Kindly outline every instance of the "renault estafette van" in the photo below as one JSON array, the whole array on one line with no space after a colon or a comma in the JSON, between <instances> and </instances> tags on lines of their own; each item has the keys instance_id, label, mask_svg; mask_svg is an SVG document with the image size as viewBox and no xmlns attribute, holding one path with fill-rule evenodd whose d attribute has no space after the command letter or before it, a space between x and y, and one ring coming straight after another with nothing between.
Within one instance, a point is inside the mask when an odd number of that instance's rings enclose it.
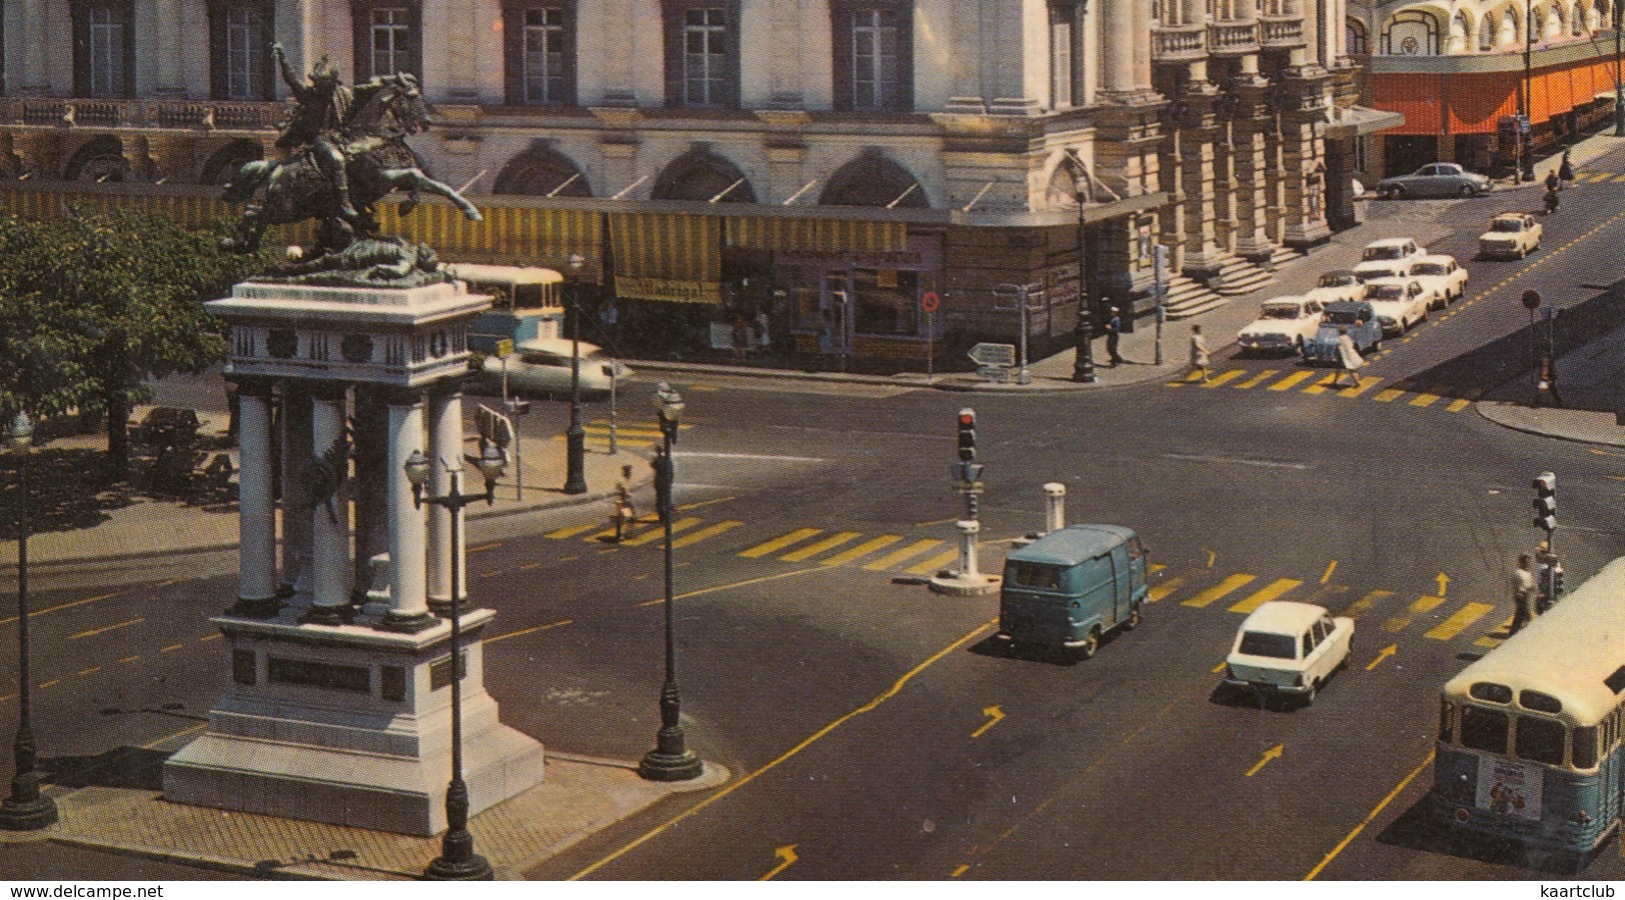
<instances>
[{"instance_id":1,"label":"renault estafette van","mask_svg":"<svg viewBox=\"0 0 1625 900\"><path fill-rule=\"evenodd\" d=\"M1094 656L1103 635L1115 629L1132 630L1141 622L1141 607L1147 596L1147 551L1133 529L1116 525L1082 524L1062 528L1007 556L1001 590L999 637L1014 644L1064 649L1084 659Z\"/></svg>"}]
</instances>

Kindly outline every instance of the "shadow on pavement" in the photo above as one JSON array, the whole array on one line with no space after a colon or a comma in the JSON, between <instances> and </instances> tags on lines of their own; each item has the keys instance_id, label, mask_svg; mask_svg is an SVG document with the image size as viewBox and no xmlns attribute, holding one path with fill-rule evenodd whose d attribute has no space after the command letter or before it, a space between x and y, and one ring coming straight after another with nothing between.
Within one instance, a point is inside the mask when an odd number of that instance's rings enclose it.
<instances>
[{"instance_id":1,"label":"shadow on pavement","mask_svg":"<svg viewBox=\"0 0 1625 900\"><path fill-rule=\"evenodd\" d=\"M1431 819L1429 813L1432 797L1431 793L1422 797L1376 836L1380 843L1420 851L1445 854L1486 864L1513 867L1548 876L1576 876L1582 873L1604 848L1617 838L1610 839L1587 855L1529 849L1513 837L1499 838L1445 827Z\"/></svg>"},{"instance_id":2,"label":"shadow on pavement","mask_svg":"<svg viewBox=\"0 0 1625 900\"><path fill-rule=\"evenodd\" d=\"M40 767L50 773L52 784L71 788L104 787L158 791L162 790L162 766L170 752L127 746L121 746L94 756L68 756L40 760Z\"/></svg>"},{"instance_id":3,"label":"shadow on pavement","mask_svg":"<svg viewBox=\"0 0 1625 900\"><path fill-rule=\"evenodd\" d=\"M106 476L106 453L100 449L40 448L28 455L31 532L37 533L91 528L110 518L108 512L137 502L128 487L112 483ZM11 541L17 539L20 496L18 457L8 453L0 464L0 528L0 540Z\"/></svg>"}]
</instances>

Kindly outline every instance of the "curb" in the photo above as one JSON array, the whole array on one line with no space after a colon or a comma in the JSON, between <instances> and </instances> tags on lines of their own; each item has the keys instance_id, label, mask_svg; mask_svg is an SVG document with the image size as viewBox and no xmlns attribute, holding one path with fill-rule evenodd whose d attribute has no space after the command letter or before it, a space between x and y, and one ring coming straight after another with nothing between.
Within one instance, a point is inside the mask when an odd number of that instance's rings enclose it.
<instances>
[{"instance_id":1,"label":"curb","mask_svg":"<svg viewBox=\"0 0 1625 900\"><path fill-rule=\"evenodd\" d=\"M1621 435L1617 438L1608 438L1600 436L1587 437L1576 433L1556 430L1553 427L1521 422L1493 413L1508 404L1501 401L1479 401L1474 404L1475 411L1484 419L1492 424L1517 432L1563 441L1600 446L1625 447L1625 429L1621 429Z\"/></svg>"}]
</instances>

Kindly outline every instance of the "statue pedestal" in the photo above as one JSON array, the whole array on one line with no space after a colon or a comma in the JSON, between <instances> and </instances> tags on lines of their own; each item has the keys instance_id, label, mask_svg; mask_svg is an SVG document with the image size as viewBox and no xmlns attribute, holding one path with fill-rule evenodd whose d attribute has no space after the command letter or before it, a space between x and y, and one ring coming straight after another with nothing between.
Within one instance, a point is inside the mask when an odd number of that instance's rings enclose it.
<instances>
[{"instance_id":1,"label":"statue pedestal","mask_svg":"<svg viewBox=\"0 0 1625 900\"><path fill-rule=\"evenodd\" d=\"M269 620L222 616L212 619L230 643L233 680L210 711L207 731L167 761L162 775L166 801L427 836L446 829L445 795L450 776L450 623L444 619L415 635L377 630L365 615L349 625L298 624L304 608L295 604ZM483 687L483 633L495 612L478 608L462 616L464 772L474 815L543 781L543 745L498 721L498 706Z\"/></svg>"}]
</instances>

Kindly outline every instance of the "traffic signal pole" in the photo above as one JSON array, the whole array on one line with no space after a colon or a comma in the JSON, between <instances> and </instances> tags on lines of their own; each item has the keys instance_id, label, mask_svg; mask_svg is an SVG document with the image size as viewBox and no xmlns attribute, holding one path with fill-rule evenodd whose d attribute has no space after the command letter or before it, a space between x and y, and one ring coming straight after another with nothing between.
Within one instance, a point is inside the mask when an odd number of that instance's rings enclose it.
<instances>
[{"instance_id":1,"label":"traffic signal pole","mask_svg":"<svg viewBox=\"0 0 1625 900\"><path fill-rule=\"evenodd\" d=\"M956 483L954 488L965 495L966 517L956 523L959 542L958 566L956 570L940 572L928 582L934 592L960 596L986 595L998 589L999 577L980 574L978 566L978 536L980 529L978 517L978 503L982 488L981 477L984 467L976 461L976 415L974 409L966 407L959 411L957 422L957 451L959 461L950 467Z\"/></svg>"}]
</instances>

